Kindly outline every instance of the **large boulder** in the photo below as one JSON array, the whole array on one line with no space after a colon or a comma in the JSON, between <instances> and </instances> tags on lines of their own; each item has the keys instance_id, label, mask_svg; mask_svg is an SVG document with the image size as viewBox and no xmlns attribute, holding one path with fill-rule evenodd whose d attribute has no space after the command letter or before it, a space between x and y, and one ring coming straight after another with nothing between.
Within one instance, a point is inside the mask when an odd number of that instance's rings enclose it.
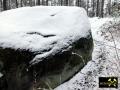
<instances>
[{"instance_id":1,"label":"large boulder","mask_svg":"<svg viewBox=\"0 0 120 90\"><path fill-rule=\"evenodd\" d=\"M1 75L0 80L0 90L44 90L44 88L48 89L52 89L65 82L72 78L73 76L83 68L92 57L93 43L92 35L91 34L90 27L87 15L84 9L77 7L46 7L40 6L38 7L28 7L16 9L11 10L3 12L0 15L0 71Z\"/></svg>"}]
</instances>

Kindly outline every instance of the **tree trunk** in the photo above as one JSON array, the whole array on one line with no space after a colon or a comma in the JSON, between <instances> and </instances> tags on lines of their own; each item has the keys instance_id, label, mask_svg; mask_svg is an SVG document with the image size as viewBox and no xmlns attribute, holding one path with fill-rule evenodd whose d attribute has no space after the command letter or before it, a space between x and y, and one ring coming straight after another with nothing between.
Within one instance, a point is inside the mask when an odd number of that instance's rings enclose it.
<instances>
[{"instance_id":1,"label":"tree trunk","mask_svg":"<svg viewBox=\"0 0 120 90\"><path fill-rule=\"evenodd\" d=\"M65 0L65 6L68 6L68 0Z\"/></svg>"},{"instance_id":2,"label":"tree trunk","mask_svg":"<svg viewBox=\"0 0 120 90\"><path fill-rule=\"evenodd\" d=\"M87 0L87 6L86 4L87 9L86 7L87 13L88 15L89 4L89 0Z\"/></svg>"},{"instance_id":3,"label":"tree trunk","mask_svg":"<svg viewBox=\"0 0 120 90\"><path fill-rule=\"evenodd\" d=\"M38 0L38 4L36 5L40 5L40 0Z\"/></svg>"},{"instance_id":4,"label":"tree trunk","mask_svg":"<svg viewBox=\"0 0 120 90\"><path fill-rule=\"evenodd\" d=\"M20 6L23 7L23 3L22 5L23 1L23 0L20 1Z\"/></svg>"},{"instance_id":5,"label":"tree trunk","mask_svg":"<svg viewBox=\"0 0 120 90\"><path fill-rule=\"evenodd\" d=\"M48 0L46 0L46 6L48 6Z\"/></svg>"},{"instance_id":6,"label":"tree trunk","mask_svg":"<svg viewBox=\"0 0 120 90\"><path fill-rule=\"evenodd\" d=\"M8 0L8 8L11 9L11 0Z\"/></svg>"},{"instance_id":7,"label":"tree trunk","mask_svg":"<svg viewBox=\"0 0 120 90\"><path fill-rule=\"evenodd\" d=\"M76 3L77 6L81 7L81 0L77 0Z\"/></svg>"},{"instance_id":8,"label":"tree trunk","mask_svg":"<svg viewBox=\"0 0 120 90\"><path fill-rule=\"evenodd\" d=\"M44 0L42 0L42 5L44 5Z\"/></svg>"},{"instance_id":9,"label":"tree trunk","mask_svg":"<svg viewBox=\"0 0 120 90\"><path fill-rule=\"evenodd\" d=\"M18 8L18 1L16 0L15 4L16 2L16 8Z\"/></svg>"},{"instance_id":10,"label":"tree trunk","mask_svg":"<svg viewBox=\"0 0 120 90\"><path fill-rule=\"evenodd\" d=\"M79 6L82 7L82 0L79 0Z\"/></svg>"},{"instance_id":11,"label":"tree trunk","mask_svg":"<svg viewBox=\"0 0 120 90\"><path fill-rule=\"evenodd\" d=\"M92 11L93 15L91 16L95 16L95 0L92 0Z\"/></svg>"},{"instance_id":12,"label":"tree trunk","mask_svg":"<svg viewBox=\"0 0 120 90\"><path fill-rule=\"evenodd\" d=\"M111 0L109 0L108 5L108 14L111 15Z\"/></svg>"},{"instance_id":13,"label":"tree trunk","mask_svg":"<svg viewBox=\"0 0 120 90\"><path fill-rule=\"evenodd\" d=\"M63 4L63 0L61 0L60 4L61 2L61 7Z\"/></svg>"},{"instance_id":14,"label":"tree trunk","mask_svg":"<svg viewBox=\"0 0 120 90\"><path fill-rule=\"evenodd\" d=\"M0 0L0 9L1 7L0 11L4 10L3 9L3 5L2 0Z\"/></svg>"},{"instance_id":15,"label":"tree trunk","mask_svg":"<svg viewBox=\"0 0 120 90\"><path fill-rule=\"evenodd\" d=\"M104 17L104 0L102 0L101 5L101 13L100 17Z\"/></svg>"},{"instance_id":16,"label":"tree trunk","mask_svg":"<svg viewBox=\"0 0 120 90\"><path fill-rule=\"evenodd\" d=\"M99 4L99 0L97 0L97 5L96 14L97 18L99 15L100 6L99 8L100 5Z\"/></svg>"},{"instance_id":17,"label":"tree trunk","mask_svg":"<svg viewBox=\"0 0 120 90\"><path fill-rule=\"evenodd\" d=\"M32 0L29 0L29 4L31 5L28 5L32 7L33 5Z\"/></svg>"},{"instance_id":18,"label":"tree trunk","mask_svg":"<svg viewBox=\"0 0 120 90\"><path fill-rule=\"evenodd\" d=\"M7 10L7 0L3 0L3 10Z\"/></svg>"}]
</instances>

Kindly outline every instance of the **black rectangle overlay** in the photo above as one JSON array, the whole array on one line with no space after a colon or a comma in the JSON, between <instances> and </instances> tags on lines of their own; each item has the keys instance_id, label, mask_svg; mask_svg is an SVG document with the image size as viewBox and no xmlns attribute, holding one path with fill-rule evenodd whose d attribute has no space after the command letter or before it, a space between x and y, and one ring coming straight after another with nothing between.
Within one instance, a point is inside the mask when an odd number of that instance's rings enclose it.
<instances>
[{"instance_id":1,"label":"black rectangle overlay","mask_svg":"<svg viewBox=\"0 0 120 90\"><path fill-rule=\"evenodd\" d=\"M99 88L118 88L118 78L116 77L99 77Z\"/></svg>"}]
</instances>

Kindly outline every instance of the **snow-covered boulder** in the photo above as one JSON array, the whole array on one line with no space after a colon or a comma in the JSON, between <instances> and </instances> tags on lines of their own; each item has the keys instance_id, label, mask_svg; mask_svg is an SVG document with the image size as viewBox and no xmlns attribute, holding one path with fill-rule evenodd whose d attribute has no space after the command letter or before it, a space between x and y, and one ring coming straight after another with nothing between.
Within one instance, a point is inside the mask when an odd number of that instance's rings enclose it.
<instances>
[{"instance_id":1,"label":"snow-covered boulder","mask_svg":"<svg viewBox=\"0 0 120 90\"><path fill-rule=\"evenodd\" d=\"M86 12L83 8L75 7L64 7L66 6L61 7L57 6L58 7L48 6L40 6L38 7L28 7L10 10L0 13L0 61L1 71L0 71L3 75L0 79L0 83L2 82L6 83L0 85L0 90L3 90L3 88L7 88L8 90L31 90L31 88L54 88L64 82L68 80L78 72L91 58L92 51L93 47L93 42L90 29L90 26ZM8 87L4 86L7 85Z\"/></svg>"}]
</instances>

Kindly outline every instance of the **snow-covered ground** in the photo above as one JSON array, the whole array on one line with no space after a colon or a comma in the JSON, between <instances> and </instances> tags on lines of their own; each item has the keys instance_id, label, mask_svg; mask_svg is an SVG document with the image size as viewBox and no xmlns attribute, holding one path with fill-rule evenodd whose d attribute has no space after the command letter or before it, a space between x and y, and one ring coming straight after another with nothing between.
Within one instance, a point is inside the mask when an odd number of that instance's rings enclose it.
<instances>
[{"instance_id":1,"label":"snow-covered ground","mask_svg":"<svg viewBox=\"0 0 120 90\"><path fill-rule=\"evenodd\" d=\"M96 17L95 18L91 18L89 19L91 24L93 38L94 40L94 46L93 57L91 61L89 61L87 65L76 75L69 81L57 87L55 90L120 90L120 56L120 27L118 28L117 25L119 21L119 25L118 26L120 26L120 19L119 18L115 19L111 18L105 18L101 19ZM99 83L98 78L101 77L107 77L111 76L109 77L115 76L113 77L118 77L118 89L112 88L99 88ZM108 30L109 26L114 26L114 27ZM117 30L114 29L117 27Z\"/></svg>"}]
</instances>

